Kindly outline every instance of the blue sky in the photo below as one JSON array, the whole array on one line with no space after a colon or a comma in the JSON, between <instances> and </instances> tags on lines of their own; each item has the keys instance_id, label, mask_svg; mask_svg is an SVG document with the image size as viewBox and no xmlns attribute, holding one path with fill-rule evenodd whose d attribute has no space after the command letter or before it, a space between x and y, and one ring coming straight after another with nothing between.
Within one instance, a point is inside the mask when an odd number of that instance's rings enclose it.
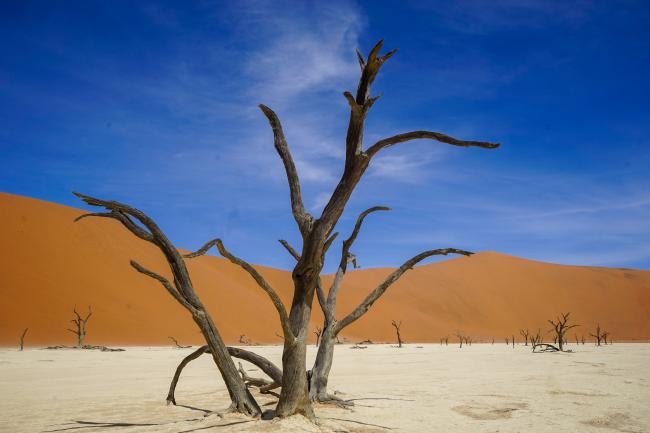
<instances>
[{"instance_id":1,"label":"blue sky","mask_svg":"<svg viewBox=\"0 0 650 433\"><path fill-rule=\"evenodd\" d=\"M306 205L317 215L342 171L348 108L341 92L355 89L359 71L354 48L366 53L379 38L400 51L386 63L372 90L383 95L369 113L365 138L368 145L385 136L416 129L441 131L459 138L501 142L499 150L463 149L426 141L393 146L374 162L349 204L339 230L346 236L358 212L373 205L389 205L394 211L371 216L354 249L363 267L394 266L424 249L447 247L496 251L550 262L650 269L650 6L644 1L605 2L514 0L452 2L388 1L351 2L332 0L325 2L142 2L110 1L49 2L7 1L0 8L0 190L81 207L71 190L130 203L153 216L179 247L192 249L218 235L234 253L256 263L289 269L293 261L276 241L283 237L298 245L298 233L290 214L287 184L265 119L256 107L261 102L273 107L281 118L302 179ZM329 271L338 259L331 256Z\"/></svg>"}]
</instances>

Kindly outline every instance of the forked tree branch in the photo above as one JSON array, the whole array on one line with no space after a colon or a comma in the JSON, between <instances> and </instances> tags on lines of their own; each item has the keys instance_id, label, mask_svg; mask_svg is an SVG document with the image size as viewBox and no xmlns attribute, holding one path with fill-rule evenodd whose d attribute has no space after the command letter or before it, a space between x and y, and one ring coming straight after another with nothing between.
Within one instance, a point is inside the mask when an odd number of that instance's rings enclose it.
<instances>
[{"instance_id":1,"label":"forked tree branch","mask_svg":"<svg viewBox=\"0 0 650 433\"><path fill-rule=\"evenodd\" d=\"M358 217L350 237L343 241L340 262L336 273L328 294L325 314L327 315L330 320L334 318L337 296L343 277L347 270L347 266L351 258L350 249L359 234L361 227L366 217L373 212L382 211L389 211L390 208L383 206L375 206L363 211Z\"/></svg>"},{"instance_id":2,"label":"forked tree branch","mask_svg":"<svg viewBox=\"0 0 650 433\"><path fill-rule=\"evenodd\" d=\"M405 262L397 269L393 272L364 299L361 304L345 317L336 323L336 328L335 332L337 333L364 315L373 304L383 295L386 290L406 272L411 269L418 263L426 258L436 255L441 255L456 254L468 256L474 253L452 248L445 249L438 249L426 251L415 256Z\"/></svg>"},{"instance_id":3,"label":"forked tree branch","mask_svg":"<svg viewBox=\"0 0 650 433\"><path fill-rule=\"evenodd\" d=\"M497 143L482 142L480 141L466 141L457 139L441 133L429 131L414 131L400 134L380 140L370 147L365 153L371 158L382 149L404 142L419 139L428 139L456 146L467 147L478 147L490 149L497 148L501 145Z\"/></svg>"},{"instance_id":4,"label":"forked tree branch","mask_svg":"<svg viewBox=\"0 0 650 433\"><path fill-rule=\"evenodd\" d=\"M91 216L109 217L120 221L122 225L138 237L157 246L165 257L173 275L177 293L179 293L185 301L184 306L188 303L196 309L201 304L192 287L190 277L182 257L176 248L154 221L141 211L128 205L114 201L108 201L95 198L75 192L72 193L91 206L103 207L110 212L102 214L87 214ZM145 229L134 222L132 218L138 221ZM83 219L83 215L75 220ZM182 284L178 284L179 280Z\"/></svg>"},{"instance_id":5,"label":"forked tree branch","mask_svg":"<svg viewBox=\"0 0 650 433\"><path fill-rule=\"evenodd\" d=\"M287 178L289 184L292 213L297 223L301 233L304 237L308 233L313 222L313 218L305 209L302 198L299 177L292 157L279 119L275 112L265 105L260 104L259 107L267 118L272 129L274 137L274 146L284 165Z\"/></svg>"},{"instance_id":6,"label":"forked tree branch","mask_svg":"<svg viewBox=\"0 0 650 433\"><path fill-rule=\"evenodd\" d=\"M360 76L355 97L349 92L344 92L344 95L348 102L351 109L346 141L346 150L345 173L348 173L355 165L357 156L362 153L363 132L366 114L378 97L370 98L370 89L383 63L391 57L397 50L392 50L382 56L378 56L380 50L383 45L383 40L380 40L372 49L369 54L366 60L357 49L357 54L361 70L361 76Z\"/></svg>"},{"instance_id":7,"label":"forked tree branch","mask_svg":"<svg viewBox=\"0 0 650 433\"><path fill-rule=\"evenodd\" d=\"M184 257L188 258L192 258L203 255L214 245L221 255L232 263L238 265L244 270L253 278L263 291L267 293L278 313L285 337L290 339L295 337L289 325L289 318L285 306L273 288L255 268L247 262L229 252L225 247L220 239L214 239L205 243L200 249L195 252L185 254Z\"/></svg>"}]
</instances>

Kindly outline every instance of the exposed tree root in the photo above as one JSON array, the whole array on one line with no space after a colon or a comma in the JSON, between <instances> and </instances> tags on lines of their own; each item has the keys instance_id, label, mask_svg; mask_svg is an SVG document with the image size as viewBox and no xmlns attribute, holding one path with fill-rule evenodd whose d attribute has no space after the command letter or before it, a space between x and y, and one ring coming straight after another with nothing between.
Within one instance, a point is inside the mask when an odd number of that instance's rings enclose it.
<instances>
[{"instance_id":1,"label":"exposed tree root","mask_svg":"<svg viewBox=\"0 0 650 433\"><path fill-rule=\"evenodd\" d=\"M311 401L317 402L321 404L328 405L333 405L337 407L345 409L349 409L355 405L353 401L349 400L345 400L331 394L326 394L321 396L315 396Z\"/></svg>"},{"instance_id":2,"label":"exposed tree root","mask_svg":"<svg viewBox=\"0 0 650 433\"><path fill-rule=\"evenodd\" d=\"M281 386L282 376L282 371L274 364L267 359L255 353L239 348L231 347L227 347L229 354L234 357L250 362L259 368L272 379L271 381L260 378L254 378L247 375L240 363L239 373L247 386L254 386L259 388L261 393L266 394L278 395L270 391ZM205 344L187 356L181 361L176 370L170 386L168 394L166 398L167 404L177 404L175 398L175 389L183 369L192 361L197 358L206 353L210 353L209 347Z\"/></svg>"}]
</instances>

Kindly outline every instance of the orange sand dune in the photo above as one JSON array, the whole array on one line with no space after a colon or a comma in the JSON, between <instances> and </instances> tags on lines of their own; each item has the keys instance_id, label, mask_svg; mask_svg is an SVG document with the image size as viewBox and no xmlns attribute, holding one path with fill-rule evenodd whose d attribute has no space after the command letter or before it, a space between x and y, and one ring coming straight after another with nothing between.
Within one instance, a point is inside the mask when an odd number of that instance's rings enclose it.
<instances>
[{"instance_id":1,"label":"orange sand dune","mask_svg":"<svg viewBox=\"0 0 650 433\"><path fill-rule=\"evenodd\" d=\"M168 344L168 336L175 336L181 343L198 344L202 339L188 313L171 298L158 283L134 271L129 265L129 259L135 259L145 266L168 276L166 264L156 249L131 235L116 222L106 219L91 219L72 223L82 210L0 192L0 237L2 244L0 255L0 345L15 345L23 328L30 327L26 340L29 345L74 344L75 336L66 331L75 304L82 311L91 303L95 312L89 323L88 344L132 344L155 345ZM478 339L500 341L524 327L547 331L547 320L562 311L572 311L575 322L581 324L575 334L587 336L598 320L618 340L650 340L650 271L556 265L537 262L491 252L417 267L395 284L367 315L347 329L343 334L351 341L369 338L376 342L393 340L392 319L403 320L402 337L411 342L437 342L440 337L459 331ZM243 333L254 342L267 343L280 342L277 316L266 296L242 270L222 259L211 256L187 261L197 291L207 306L225 339L232 344ZM349 272L342 289L338 316L351 310L390 270L385 268ZM290 272L259 266L261 270L287 303L290 295ZM321 315L314 314L313 326L321 325Z\"/></svg>"}]
</instances>

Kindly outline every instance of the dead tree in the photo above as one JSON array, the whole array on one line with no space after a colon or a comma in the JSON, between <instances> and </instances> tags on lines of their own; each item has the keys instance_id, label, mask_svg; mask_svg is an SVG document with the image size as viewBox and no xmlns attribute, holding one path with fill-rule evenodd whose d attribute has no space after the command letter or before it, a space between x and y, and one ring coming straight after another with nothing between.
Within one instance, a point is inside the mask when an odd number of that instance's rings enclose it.
<instances>
[{"instance_id":1,"label":"dead tree","mask_svg":"<svg viewBox=\"0 0 650 433\"><path fill-rule=\"evenodd\" d=\"M24 340L25 336L28 331L28 328L25 328L20 337L20 351L23 351L24 347Z\"/></svg>"},{"instance_id":2,"label":"dead tree","mask_svg":"<svg viewBox=\"0 0 650 433\"><path fill-rule=\"evenodd\" d=\"M491 343L493 346L494 342L494 338L491 339Z\"/></svg>"},{"instance_id":3,"label":"dead tree","mask_svg":"<svg viewBox=\"0 0 650 433\"><path fill-rule=\"evenodd\" d=\"M316 336L316 346L319 346L320 339L322 334L322 329L321 327L317 327L314 333Z\"/></svg>"},{"instance_id":4,"label":"dead tree","mask_svg":"<svg viewBox=\"0 0 650 433\"><path fill-rule=\"evenodd\" d=\"M366 59L357 51L361 72L355 96L345 91L344 95L350 106L350 114L346 140L345 162L341 177L321 215L316 219L304 209L297 172L290 154L277 115L267 107L261 106L274 131L276 147L284 164L290 187L293 214L302 235L302 250L300 254L293 254L297 262L292 274L294 282L294 296L291 309L291 326L299 340L294 347L285 345L283 368L285 375L282 392L277 412L281 416L307 412L305 400L327 399L326 385L332 361L334 336L344 328L361 317L395 280L420 261L435 254L450 254L457 250L435 250L423 253L407 261L381 284L351 313L340 321L334 321L336 298L342 277L349 261L356 259L349 251L359 229L343 244L343 252L335 280L326 298L320 283L320 276L323 266L324 255L336 236L334 229L351 195L373 158L389 147L417 139L427 139L461 147L498 148L498 144L473 141L462 141L436 132L426 131L412 131L379 140L364 150L363 135L366 116L378 97L370 97L370 87L383 64L394 54L395 50L379 57L382 40L373 47ZM308 326L314 292L317 293L319 304L324 311L325 317L319 352L313 368L309 388L305 380L305 361L304 338ZM360 219L374 210L385 210L385 208L376 208L366 211ZM308 392L310 399L304 399Z\"/></svg>"},{"instance_id":5,"label":"dead tree","mask_svg":"<svg viewBox=\"0 0 650 433\"><path fill-rule=\"evenodd\" d=\"M530 340L533 352L534 350L535 352L535 348L538 344L542 344L542 341L541 330L538 329L537 333L533 337L533 335L530 336Z\"/></svg>"},{"instance_id":6,"label":"dead tree","mask_svg":"<svg viewBox=\"0 0 650 433\"><path fill-rule=\"evenodd\" d=\"M521 334L523 338L524 336L525 342L525 346L528 346L529 332L529 330L527 329L524 329L520 330L520 336Z\"/></svg>"},{"instance_id":7,"label":"dead tree","mask_svg":"<svg viewBox=\"0 0 650 433\"><path fill-rule=\"evenodd\" d=\"M463 347L464 337L462 334L458 333L456 333L456 335L459 340L459 348L461 348Z\"/></svg>"},{"instance_id":8,"label":"dead tree","mask_svg":"<svg viewBox=\"0 0 650 433\"><path fill-rule=\"evenodd\" d=\"M344 95L350 106L350 113L345 146L345 162L340 179L320 215L314 218L304 206L298 173L291 154L279 119L275 112L265 105L259 105L270 125L273 132L275 148L282 161L288 179L292 214L302 238L301 253L296 255L297 262L292 272L293 286L293 295L289 313L266 280L248 263L230 254L219 240L210 241L198 251L203 253L216 244L220 254L247 271L258 284L271 298L279 314L284 335L282 388L275 415L282 417L299 414L314 418L311 402L313 395L310 390L325 390L323 386L309 386L306 364L306 347L314 293L318 291L320 307L333 313L333 305L324 306L325 296L320 285L320 275L324 264L325 254L336 237L334 230L353 192L373 159L387 148L417 139L427 139L455 146L491 149L498 148L498 144L484 142L459 140L441 133L421 130L408 132L381 139L364 149L363 137L365 120L370 109L379 97L370 97L370 88L383 64L394 54L395 50L379 56L383 41L375 45L366 59L357 52L361 71L355 95L344 91ZM448 249L425 252L411 259L394 272L368 296L361 305L338 323L336 333L334 328L333 316L325 319L322 338L319 350L330 351L330 342L339 331L362 316L387 288L407 270L425 258L435 254L449 254L459 250ZM332 353L324 353L321 357L321 363L312 369L311 381L321 383L330 372ZM245 391L245 385L237 373L238 384L229 384L240 392ZM224 353L222 344L209 344L214 357L217 351ZM227 372L238 372L231 360ZM335 299L338 288L328 294L328 299ZM350 256L346 253L342 259L346 265ZM258 408L252 406L252 412L258 413ZM193 293L193 300L199 300ZM109 212L107 216L116 217Z\"/></svg>"},{"instance_id":9,"label":"dead tree","mask_svg":"<svg viewBox=\"0 0 650 433\"><path fill-rule=\"evenodd\" d=\"M606 331L605 330L602 334L603 343L606 345L608 344L607 339L607 338L609 334L610 333Z\"/></svg>"},{"instance_id":10,"label":"dead tree","mask_svg":"<svg viewBox=\"0 0 650 433\"><path fill-rule=\"evenodd\" d=\"M245 334L241 334L239 338L239 342L243 345L248 345L252 344L251 340L248 338L247 338Z\"/></svg>"},{"instance_id":11,"label":"dead tree","mask_svg":"<svg viewBox=\"0 0 650 433\"><path fill-rule=\"evenodd\" d=\"M186 348L190 348L193 346L189 345L180 345L178 341L174 337L170 336L168 338L173 342L176 348L181 349Z\"/></svg>"},{"instance_id":12,"label":"dead tree","mask_svg":"<svg viewBox=\"0 0 650 433\"><path fill-rule=\"evenodd\" d=\"M554 340L557 342L559 351L564 351L563 347L566 340L565 337L566 332L570 329L580 325L568 325L569 318L570 312L567 313L564 313L557 317L556 321L548 320L548 321L553 327L550 331L555 333Z\"/></svg>"},{"instance_id":13,"label":"dead tree","mask_svg":"<svg viewBox=\"0 0 650 433\"><path fill-rule=\"evenodd\" d=\"M448 345L448 338L450 337L446 336L440 339L440 345L442 346L444 341L445 345Z\"/></svg>"},{"instance_id":14,"label":"dead tree","mask_svg":"<svg viewBox=\"0 0 650 433\"><path fill-rule=\"evenodd\" d=\"M576 345L579 345L579 340L577 334L574 334Z\"/></svg>"},{"instance_id":15,"label":"dead tree","mask_svg":"<svg viewBox=\"0 0 650 433\"><path fill-rule=\"evenodd\" d=\"M581 344L583 345L585 344L585 340L584 335L581 335Z\"/></svg>"},{"instance_id":16,"label":"dead tree","mask_svg":"<svg viewBox=\"0 0 650 433\"><path fill-rule=\"evenodd\" d=\"M513 334L512 336L512 339L511 340L513 349L515 346L515 338Z\"/></svg>"},{"instance_id":17,"label":"dead tree","mask_svg":"<svg viewBox=\"0 0 650 433\"><path fill-rule=\"evenodd\" d=\"M90 305L88 308L88 314L83 318L76 310L76 305L73 310L73 311L76 316L76 318L70 321L75 325L75 329L66 329L77 336L77 345L80 349L84 347L84 342L87 331L86 329L87 323L93 312Z\"/></svg>"},{"instance_id":18,"label":"dead tree","mask_svg":"<svg viewBox=\"0 0 650 433\"><path fill-rule=\"evenodd\" d=\"M259 406L249 391L239 373L211 317L196 294L184 260L180 253L154 221L142 212L130 206L118 202L101 200L80 194L73 193L91 206L104 207L108 212L82 214L75 222L87 217L102 217L114 219L120 223L135 236L154 245L162 252L168 263L173 278L171 282L165 277L146 268L132 259L130 263L135 270L159 282L171 296L189 312L202 333L229 392L231 400L231 405L227 410L235 411L254 416L259 416L261 411ZM283 314L283 310L279 310L279 314Z\"/></svg>"},{"instance_id":19,"label":"dead tree","mask_svg":"<svg viewBox=\"0 0 650 433\"><path fill-rule=\"evenodd\" d=\"M600 325L598 322L596 329L596 334L592 334L592 333L589 334L595 338L596 346L601 346L601 342L603 341L603 335L605 331L600 329Z\"/></svg>"},{"instance_id":20,"label":"dead tree","mask_svg":"<svg viewBox=\"0 0 650 433\"><path fill-rule=\"evenodd\" d=\"M505 339L505 343L508 347L510 345L510 341L508 337L506 337Z\"/></svg>"},{"instance_id":21,"label":"dead tree","mask_svg":"<svg viewBox=\"0 0 650 433\"><path fill-rule=\"evenodd\" d=\"M400 330L402 323L400 320L398 323L394 320L392 320L392 325L395 329L398 343L398 347L401 348L402 346L402 341L400 333Z\"/></svg>"}]
</instances>

